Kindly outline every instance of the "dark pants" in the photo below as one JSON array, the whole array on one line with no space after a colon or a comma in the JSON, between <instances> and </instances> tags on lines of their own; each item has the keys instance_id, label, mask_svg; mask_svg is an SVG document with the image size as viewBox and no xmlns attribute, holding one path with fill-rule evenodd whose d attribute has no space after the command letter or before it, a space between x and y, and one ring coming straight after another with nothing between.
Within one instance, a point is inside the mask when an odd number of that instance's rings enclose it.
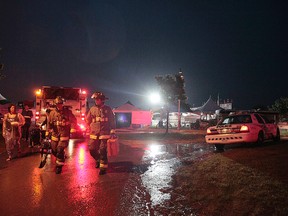
<instances>
[{"instance_id":1,"label":"dark pants","mask_svg":"<svg viewBox=\"0 0 288 216\"><path fill-rule=\"evenodd\" d=\"M104 167L103 168L107 167L108 162L107 151L107 139L90 139L89 142L89 147L90 155L98 162L100 162L100 167Z\"/></svg>"},{"instance_id":2,"label":"dark pants","mask_svg":"<svg viewBox=\"0 0 288 216\"><path fill-rule=\"evenodd\" d=\"M22 127L22 138L26 139L27 142L29 137L29 132L30 124L25 123Z\"/></svg>"},{"instance_id":3,"label":"dark pants","mask_svg":"<svg viewBox=\"0 0 288 216\"><path fill-rule=\"evenodd\" d=\"M67 148L69 141L53 141L52 139L51 143L52 153L56 158L56 166L63 166L65 161L65 148Z\"/></svg>"}]
</instances>

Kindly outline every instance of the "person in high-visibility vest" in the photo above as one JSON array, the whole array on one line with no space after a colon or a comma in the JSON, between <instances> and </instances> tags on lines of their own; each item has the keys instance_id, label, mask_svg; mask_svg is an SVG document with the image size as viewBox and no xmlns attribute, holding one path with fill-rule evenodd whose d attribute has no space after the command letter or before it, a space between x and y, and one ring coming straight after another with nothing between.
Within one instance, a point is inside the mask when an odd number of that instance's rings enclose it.
<instances>
[{"instance_id":1,"label":"person in high-visibility vest","mask_svg":"<svg viewBox=\"0 0 288 216\"><path fill-rule=\"evenodd\" d=\"M115 117L111 107L105 105L105 102L108 98L101 92L96 92L90 97L95 100L95 106L91 107L86 117L87 124L90 128L90 133L89 148L90 154L96 161L96 168L100 168L99 176L107 173L106 172L108 167L107 146L107 142L111 137L111 136L115 135L115 130L116 126Z\"/></svg>"},{"instance_id":2,"label":"person in high-visibility vest","mask_svg":"<svg viewBox=\"0 0 288 216\"><path fill-rule=\"evenodd\" d=\"M49 133L51 133L51 143L52 153L56 158L56 174L60 174L62 171L62 166L64 165L65 159L65 148L67 148L69 142L70 136L70 131L71 131L75 130L77 123L77 119L69 108L63 107L64 100L62 97L58 96L54 101L54 103L56 107L50 111L50 112L47 117L47 125L46 136L49 136Z\"/></svg>"}]
</instances>

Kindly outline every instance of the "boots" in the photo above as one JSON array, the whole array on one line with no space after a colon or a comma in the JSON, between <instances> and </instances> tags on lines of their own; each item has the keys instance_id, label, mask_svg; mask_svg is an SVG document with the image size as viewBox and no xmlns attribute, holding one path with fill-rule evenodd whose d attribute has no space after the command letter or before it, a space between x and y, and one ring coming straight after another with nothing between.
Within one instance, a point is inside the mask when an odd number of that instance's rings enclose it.
<instances>
[{"instance_id":1,"label":"boots","mask_svg":"<svg viewBox=\"0 0 288 216\"><path fill-rule=\"evenodd\" d=\"M62 166L56 166L56 170L55 173L57 174L61 174L62 170Z\"/></svg>"},{"instance_id":2,"label":"boots","mask_svg":"<svg viewBox=\"0 0 288 216\"><path fill-rule=\"evenodd\" d=\"M100 169L99 175L105 175L106 173L106 169Z\"/></svg>"},{"instance_id":3,"label":"boots","mask_svg":"<svg viewBox=\"0 0 288 216\"><path fill-rule=\"evenodd\" d=\"M100 170L99 175L105 175L108 168L108 164L101 160L100 161Z\"/></svg>"}]
</instances>

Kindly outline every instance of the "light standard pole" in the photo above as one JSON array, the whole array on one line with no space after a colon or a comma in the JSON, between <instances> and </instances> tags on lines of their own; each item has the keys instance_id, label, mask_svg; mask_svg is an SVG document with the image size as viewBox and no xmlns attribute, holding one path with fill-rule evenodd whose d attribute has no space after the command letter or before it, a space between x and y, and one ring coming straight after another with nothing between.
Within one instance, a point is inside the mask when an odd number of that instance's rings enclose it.
<instances>
[{"instance_id":1,"label":"light standard pole","mask_svg":"<svg viewBox=\"0 0 288 216\"><path fill-rule=\"evenodd\" d=\"M181 118L180 105L180 99L178 99L178 125L177 129L180 130L181 126Z\"/></svg>"}]
</instances>

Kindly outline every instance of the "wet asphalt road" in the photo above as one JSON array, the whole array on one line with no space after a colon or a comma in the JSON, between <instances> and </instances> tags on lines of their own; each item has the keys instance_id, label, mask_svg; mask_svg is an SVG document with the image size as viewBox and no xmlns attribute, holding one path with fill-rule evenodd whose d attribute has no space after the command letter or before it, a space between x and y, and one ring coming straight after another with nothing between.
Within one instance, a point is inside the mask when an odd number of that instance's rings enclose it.
<instances>
[{"instance_id":1,"label":"wet asphalt road","mask_svg":"<svg viewBox=\"0 0 288 216\"><path fill-rule=\"evenodd\" d=\"M164 145L160 143L153 143L137 146L137 147L120 143L120 152L118 156L109 159L109 167L107 175L99 176L99 170L95 168L95 163L89 153L86 140L70 140L69 146L66 151L66 162L61 175L55 175L55 158L50 155L44 168L39 169L40 155L37 148L30 149L25 147L20 157L8 162L5 161L7 154L5 153L0 154L0 194L0 209L1 215L77 215L169 215L169 209L164 205L170 198L169 190L171 178L176 171L177 167L181 166L181 158L190 157L200 157L204 154L211 151L211 147L207 147L203 150L203 145L195 143L193 144L184 144ZM183 208L180 206L175 206L175 208Z\"/></svg>"}]
</instances>

